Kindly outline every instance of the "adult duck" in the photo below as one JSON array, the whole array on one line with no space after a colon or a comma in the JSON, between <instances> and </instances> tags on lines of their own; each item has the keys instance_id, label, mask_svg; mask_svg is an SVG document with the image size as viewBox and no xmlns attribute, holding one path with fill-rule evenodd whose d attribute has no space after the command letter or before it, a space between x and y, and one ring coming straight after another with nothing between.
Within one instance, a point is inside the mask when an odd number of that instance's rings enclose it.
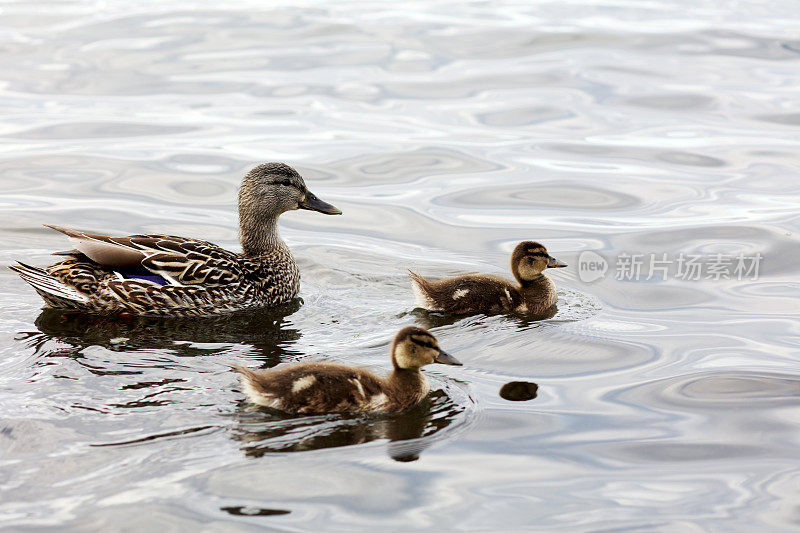
<instances>
[{"instance_id":1,"label":"adult duck","mask_svg":"<svg viewBox=\"0 0 800 533\"><path fill-rule=\"evenodd\" d=\"M299 290L300 272L289 249L278 233L278 218L283 212L304 208L327 214L341 214L340 210L312 195L297 171L284 163L266 163L253 168L244 178L239 193L239 218L242 253L229 251L209 242L191 238L162 235L136 235L117 237L93 234L52 225L48 226L67 235L76 247L71 251L56 253L66 257L48 268L40 268L21 263L10 267L35 289L49 307L103 314L122 313L151 316L193 316L216 315L244 309L275 306L291 300Z\"/></svg>"}]
</instances>

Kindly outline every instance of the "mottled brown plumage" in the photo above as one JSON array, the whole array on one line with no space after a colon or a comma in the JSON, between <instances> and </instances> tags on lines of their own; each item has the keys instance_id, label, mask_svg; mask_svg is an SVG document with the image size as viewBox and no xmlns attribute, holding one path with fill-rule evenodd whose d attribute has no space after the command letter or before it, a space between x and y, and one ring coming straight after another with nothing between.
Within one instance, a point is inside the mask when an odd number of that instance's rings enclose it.
<instances>
[{"instance_id":1,"label":"mottled brown plumage","mask_svg":"<svg viewBox=\"0 0 800 533\"><path fill-rule=\"evenodd\" d=\"M48 225L70 237L76 249L60 253L65 259L45 269L21 263L10 267L37 290L49 307L78 310L95 313L127 313L139 315L194 316L215 315L238 310L279 305L292 299L299 290L299 271L290 251L278 234L278 218L285 210L308 209L328 214L341 214L337 208L320 200L307 189L301 176L289 166L281 163L268 163L256 167L245 176L239 194L240 236L243 253L234 253L208 242L190 238L162 235L133 235L125 237L109 237Z\"/></svg>"},{"instance_id":2,"label":"mottled brown plumage","mask_svg":"<svg viewBox=\"0 0 800 533\"><path fill-rule=\"evenodd\" d=\"M241 374L242 385L249 400L256 404L291 413L310 414L357 412L400 412L416 404L426 396L429 390L427 381L420 371L421 366L433 363L460 364L457 360L440 349L434 336L422 328L411 326L403 329L395 337L391 350L393 370L386 378L381 378L364 369L329 363L301 363L268 370L256 371L240 366L233 367Z\"/></svg>"},{"instance_id":3,"label":"mottled brown plumage","mask_svg":"<svg viewBox=\"0 0 800 533\"><path fill-rule=\"evenodd\" d=\"M420 306L429 310L458 314L513 312L529 315L541 315L557 302L556 286L542 273L545 268L563 267L567 265L550 256L544 246L536 242L526 241L516 246L511 258L511 270L519 285L515 285L504 279L488 275L465 275L433 281L429 280L414 272L409 271L412 279L412 286Z\"/></svg>"}]
</instances>

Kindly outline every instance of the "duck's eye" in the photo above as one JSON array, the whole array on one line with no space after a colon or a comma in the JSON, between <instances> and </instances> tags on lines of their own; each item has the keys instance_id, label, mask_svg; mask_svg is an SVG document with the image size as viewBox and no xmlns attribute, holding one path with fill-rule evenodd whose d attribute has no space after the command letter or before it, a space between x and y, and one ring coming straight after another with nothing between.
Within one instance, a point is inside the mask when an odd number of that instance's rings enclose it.
<instances>
[{"instance_id":1,"label":"duck's eye","mask_svg":"<svg viewBox=\"0 0 800 533\"><path fill-rule=\"evenodd\" d=\"M280 183L284 186L285 186L289 187L293 185L292 184L291 180L287 179L285 179Z\"/></svg>"}]
</instances>

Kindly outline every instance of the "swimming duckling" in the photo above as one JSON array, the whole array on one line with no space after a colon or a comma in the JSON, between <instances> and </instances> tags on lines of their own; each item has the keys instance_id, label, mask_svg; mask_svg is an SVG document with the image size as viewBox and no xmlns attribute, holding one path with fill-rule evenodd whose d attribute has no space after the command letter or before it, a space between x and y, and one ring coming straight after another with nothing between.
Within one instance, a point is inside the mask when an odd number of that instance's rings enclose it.
<instances>
[{"instance_id":1,"label":"swimming duckling","mask_svg":"<svg viewBox=\"0 0 800 533\"><path fill-rule=\"evenodd\" d=\"M314 414L357 412L400 412L420 402L430 392L427 380L420 371L421 366L433 363L461 365L455 358L441 350L435 337L424 329L410 325L397 333L391 348L391 358L394 369L386 378L381 378L364 369L329 363L301 363L274 369L255 371L238 365L233 368L241 374L241 381L245 392L250 401L256 404L291 413Z\"/></svg>"},{"instance_id":2,"label":"swimming duckling","mask_svg":"<svg viewBox=\"0 0 800 533\"><path fill-rule=\"evenodd\" d=\"M268 163L254 167L244 178L239 193L239 219L242 254L231 252L209 242L189 238L161 235L135 235L119 238L92 234L56 226L48 226L67 235L74 244L76 249L60 253L65 259L45 269L20 263L10 267L35 289L49 307L104 314L123 313L156 316L192 316L215 315L239 310L274 306L290 301L298 293L300 273L290 251L278 233L278 218L284 211L306 209L328 214L342 214L339 209L321 200L309 191L298 172L284 163Z\"/></svg>"},{"instance_id":3,"label":"swimming duckling","mask_svg":"<svg viewBox=\"0 0 800 533\"><path fill-rule=\"evenodd\" d=\"M566 264L550 256L543 245L532 241L525 241L516 246L511 258L511 270L520 286L515 286L504 279L488 275L466 275L434 281L430 281L415 272L409 271L412 279L412 286L419 305L431 311L438 311L456 314L465 314L511 312L532 315L538 315L543 313L556 303L557 297L555 286L542 272L547 268L566 267Z\"/></svg>"}]
</instances>

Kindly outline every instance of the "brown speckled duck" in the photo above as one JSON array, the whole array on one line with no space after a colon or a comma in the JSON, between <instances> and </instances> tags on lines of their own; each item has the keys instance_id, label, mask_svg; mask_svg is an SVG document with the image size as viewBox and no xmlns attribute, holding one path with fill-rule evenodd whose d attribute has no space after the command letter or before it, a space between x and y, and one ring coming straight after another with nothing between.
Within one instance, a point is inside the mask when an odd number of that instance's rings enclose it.
<instances>
[{"instance_id":1,"label":"brown speckled duck","mask_svg":"<svg viewBox=\"0 0 800 533\"><path fill-rule=\"evenodd\" d=\"M429 310L458 314L513 312L528 315L541 315L557 302L556 286L543 273L545 268L566 267L566 264L550 256L543 245L532 241L525 241L516 246L511 258L511 270L520 285L515 285L502 278L488 275L465 275L433 281L427 280L420 275L411 271L412 285L419 306Z\"/></svg>"},{"instance_id":2,"label":"brown speckled duck","mask_svg":"<svg viewBox=\"0 0 800 533\"><path fill-rule=\"evenodd\" d=\"M49 307L105 314L121 313L157 316L192 316L215 315L244 309L275 306L291 300L299 290L299 271L290 251L278 233L278 218L284 212L297 209L308 209L327 214L341 214L340 210L316 197L307 188L301 176L291 167L282 163L266 163L253 168L244 178L239 193L239 218L242 253L234 253L208 242L190 238L160 235L135 235L124 237L97 235L55 226L50 227L67 235L76 249L57 254L67 256L64 260L44 269L20 263L10 267L35 289Z\"/></svg>"},{"instance_id":3,"label":"brown speckled duck","mask_svg":"<svg viewBox=\"0 0 800 533\"><path fill-rule=\"evenodd\" d=\"M400 412L420 402L430 391L425 377L420 371L422 366L433 363L461 365L455 358L441 350L435 337L424 329L410 325L397 333L391 348L391 358L394 369L386 378L381 378L364 369L329 363L299 363L275 369L256 371L240 366L233 367L241 374L241 382L248 399L256 404L294 414L314 414L360 412Z\"/></svg>"}]
</instances>

